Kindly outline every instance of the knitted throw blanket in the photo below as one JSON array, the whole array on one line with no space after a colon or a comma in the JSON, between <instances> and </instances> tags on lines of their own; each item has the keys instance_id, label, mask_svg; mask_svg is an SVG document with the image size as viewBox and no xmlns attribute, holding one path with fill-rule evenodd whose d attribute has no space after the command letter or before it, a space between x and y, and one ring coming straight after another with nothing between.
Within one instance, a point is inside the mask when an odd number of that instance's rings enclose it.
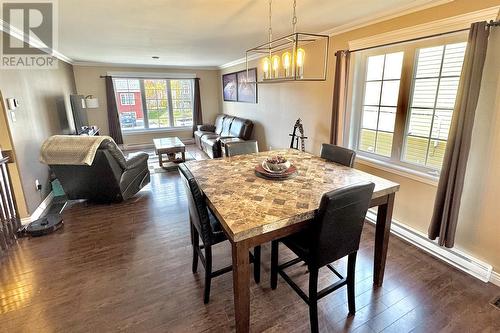
<instances>
[{"instance_id":1,"label":"knitted throw blanket","mask_svg":"<svg viewBox=\"0 0 500 333\"><path fill-rule=\"evenodd\" d=\"M50 165L92 165L96 152L100 145L105 140L114 140L108 136L90 136L68 135L55 135L48 138L42 145L41 150L40 162Z\"/></svg>"}]
</instances>

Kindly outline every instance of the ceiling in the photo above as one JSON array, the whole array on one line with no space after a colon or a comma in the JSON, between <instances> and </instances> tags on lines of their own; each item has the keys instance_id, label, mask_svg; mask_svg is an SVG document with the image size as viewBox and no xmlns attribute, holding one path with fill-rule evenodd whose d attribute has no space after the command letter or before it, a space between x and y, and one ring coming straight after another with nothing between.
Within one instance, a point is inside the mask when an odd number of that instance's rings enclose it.
<instances>
[{"instance_id":1,"label":"ceiling","mask_svg":"<svg viewBox=\"0 0 500 333\"><path fill-rule=\"evenodd\" d=\"M77 62L194 67L216 67L243 57L247 49L267 41L268 11L268 0L84 0L59 0L59 52ZM442 3L442 0L297 0L298 30L318 33L357 22L362 23L406 10L418 8L425 5ZM273 0L273 36L278 37L291 32L292 0ZM160 56L155 61L151 56Z\"/></svg>"}]
</instances>

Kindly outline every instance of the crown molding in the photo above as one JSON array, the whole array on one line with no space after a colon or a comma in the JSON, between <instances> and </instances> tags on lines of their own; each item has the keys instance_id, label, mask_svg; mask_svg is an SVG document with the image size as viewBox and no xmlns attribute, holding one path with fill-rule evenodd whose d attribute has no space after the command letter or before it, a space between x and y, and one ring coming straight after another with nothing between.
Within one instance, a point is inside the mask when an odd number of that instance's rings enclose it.
<instances>
[{"instance_id":1,"label":"crown molding","mask_svg":"<svg viewBox=\"0 0 500 333\"><path fill-rule=\"evenodd\" d=\"M108 71L105 75L116 77L120 77L147 78L151 79L152 78L158 78L162 79L166 78L173 79L193 79L197 77L195 73L182 73L176 72L172 73L166 72L140 72L136 71L128 72L124 72Z\"/></svg>"},{"instance_id":2,"label":"crown molding","mask_svg":"<svg viewBox=\"0 0 500 333\"><path fill-rule=\"evenodd\" d=\"M349 23L317 33L330 36L330 37L361 28L374 24L416 12L445 4L455 1L456 0L439 0L436 1L417 6L409 4L409 5L397 7L396 9L390 9L382 12L375 16L371 17L368 19L364 18L352 21ZM219 66L218 69L223 69L245 63L247 58L243 57ZM250 58L247 60L255 60L255 58Z\"/></svg>"},{"instance_id":3,"label":"crown molding","mask_svg":"<svg viewBox=\"0 0 500 333\"><path fill-rule=\"evenodd\" d=\"M202 70L217 70L220 68L217 66L183 66L165 65L157 64L159 65L151 64L140 64L118 63L92 62L87 61L74 61L73 64L75 66L89 67L126 68L140 68L163 69L171 69Z\"/></svg>"},{"instance_id":4,"label":"crown molding","mask_svg":"<svg viewBox=\"0 0 500 333\"><path fill-rule=\"evenodd\" d=\"M371 25L390 20L399 17L414 13L420 11L453 2L456 0L436 0L438 1L431 2L424 4L415 6L410 4L403 6L398 7L395 9L389 9L370 19L361 19L355 20L351 22L340 26L320 32L320 34L323 34L331 36L342 34L347 32L365 27Z\"/></svg>"},{"instance_id":5,"label":"crown molding","mask_svg":"<svg viewBox=\"0 0 500 333\"><path fill-rule=\"evenodd\" d=\"M10 35L12 37L22 41L24 40L24 32L1 19L0 20L0 31ZM54 48L51 55L56 58L69 64L73 64L75 62L71 58L66 56L60 52L55 48ZM36 48L41 49L47 48L47 45L39 40L30 38L28 44L32 47Z\"/></svg>"},{"instance_id":6,"label":"crown molding","mask_svg":"<svg viewBox=\"0 0 500 333\"><path fill-rule=\"evenodd\" d=\"M240 58L230 62L224 64L220 66L218 66L218 69L223 69L238 65L246 62L247 60L250 61L258 59L262 56L258 54L253 54L253 55L246 57Z\"/></svg>"},{"instance_id":7,"label":"crown molding","mask_svg":"<svg viewBox=\"0 0 500 333\"><path fill-rule=\"evenodd\" d=\"M441 33L469 28L472 22L495 20L499 12L500 6L495 6L480 10L447 18L396 30L355 40L349 41L349 49L353 50L362 48L373 47L389 43L397 42L420 37L430 36Z\"/></svg>"}]
</instances>

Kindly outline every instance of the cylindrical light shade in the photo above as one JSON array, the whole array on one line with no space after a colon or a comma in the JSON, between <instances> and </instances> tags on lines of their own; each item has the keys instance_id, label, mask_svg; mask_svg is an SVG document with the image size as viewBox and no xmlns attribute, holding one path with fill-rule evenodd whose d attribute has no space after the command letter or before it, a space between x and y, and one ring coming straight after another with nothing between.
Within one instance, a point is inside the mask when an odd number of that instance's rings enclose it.
<instances>
[{"instance_id":1,"label":"cylindrical light shade","mask_svg":"<svg viewBox=\"0 0 500 333\"><path fill-rule=\"evenodd\" d=\"M98 99L95 97L92 96L85 98L85 103L87 108L98 108L99 106Z\"/></svg>"}]
</instances>

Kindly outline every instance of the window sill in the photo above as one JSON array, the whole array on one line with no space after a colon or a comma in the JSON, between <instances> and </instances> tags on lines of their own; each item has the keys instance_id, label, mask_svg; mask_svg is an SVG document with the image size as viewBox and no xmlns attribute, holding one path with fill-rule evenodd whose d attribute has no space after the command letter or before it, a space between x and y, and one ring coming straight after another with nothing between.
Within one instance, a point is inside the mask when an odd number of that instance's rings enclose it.
<instances>
[{"instance_id":1,"label":"window sill","mask_svg":"<svg viewBox=\"0 0 500 333\"><path fill-rule=\"evenodd\" d=\"M378 169L391 173L414 180L436 187L438 186L439 177L431 175L402 166L371 158L358 154L356 157L356 162L365 165Z\"/></svg>"},{"instance_id":2,"label":"window sill","mask_svg":"<svg viewBox=\"0 0 500 333\"><path fill-rule=\"evenodd\" d=\"M122 128L122 135L125 136L140 134L144 134L163 133L175 132L192 131L192 127L188 126L186 127L178 127L170 128L152 129L148 129L128 130L123 130Z\"/></svg>"}]
</instances>

